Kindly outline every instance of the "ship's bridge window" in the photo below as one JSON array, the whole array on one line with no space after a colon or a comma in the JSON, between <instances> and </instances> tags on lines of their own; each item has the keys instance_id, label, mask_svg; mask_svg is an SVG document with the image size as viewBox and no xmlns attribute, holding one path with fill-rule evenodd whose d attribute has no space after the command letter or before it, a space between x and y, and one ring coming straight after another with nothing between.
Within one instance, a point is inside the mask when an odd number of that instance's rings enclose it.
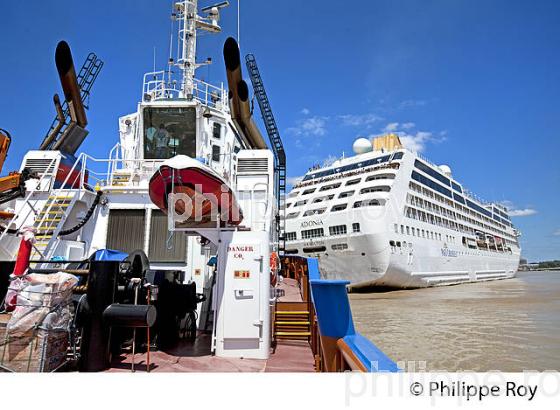
<instances>
[{"instance_id":1,"label":"ship's bridge window","mask_svg":"<svg viewBox=\"0 0 560 410\"><path fill-rule=\"evenodd\" d=\"M143 111L144 141L144 159L167 159L179 154L186 155L190 157L196 157L196 109L193 107L145 107Z\"/></svg>"}]
</instances>

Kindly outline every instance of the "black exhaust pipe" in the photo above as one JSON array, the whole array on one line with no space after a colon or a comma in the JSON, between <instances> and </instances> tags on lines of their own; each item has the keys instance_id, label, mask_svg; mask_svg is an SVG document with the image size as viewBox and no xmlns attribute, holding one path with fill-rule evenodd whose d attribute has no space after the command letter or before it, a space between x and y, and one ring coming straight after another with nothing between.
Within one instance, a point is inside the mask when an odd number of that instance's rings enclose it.
<instances>
[{"instance_id":1,"label":"black exhaust pipe","mask_svg":"<svg viewBox=\"0 0 560 410\"><path fill-rule=\"evenodd\" d=\"M249 99L249 90L247 84L242 78L241 64L239 47L235 39L230 37L225 41L223 52L228 84L228 93L231 115L236 126L245 137L251 148L258 149L266 149L267 146L252 117Z\"/></svg>"},{"instance_id":2,"label":"black exhaust pipe","mask_svg":"<svg viewBox=\"0 0 560 410\"><path fill-rule=\"evenodd\" d=\"M84 129L87 124L87 119L81 96L70 48L67 42L61 40L56 47L55 56L55 61L57 69L66 100L74 109L77 124Z\"/></svg>"}]
</instances>

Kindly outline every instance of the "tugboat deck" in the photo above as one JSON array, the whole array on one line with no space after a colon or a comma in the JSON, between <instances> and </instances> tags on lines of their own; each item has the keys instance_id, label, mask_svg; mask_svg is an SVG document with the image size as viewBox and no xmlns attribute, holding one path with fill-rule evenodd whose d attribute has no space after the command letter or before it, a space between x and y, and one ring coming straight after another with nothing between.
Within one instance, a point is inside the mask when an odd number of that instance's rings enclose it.
<instances>
[{"instance_id":1,"label":"tugboat deck","mask_svg":"<svg viewBox=\"0 0 560 410\"><path fill-rule=\"evenodd\" d=\"M150 372L315 372L313 354L308 341L280 340L279 339L268 360L232 358L225 358L212 355L210 350L211 338L210 333L200 333L194 342L183 342L175 348L164 351L150 352ZM296 280L287 278L277 287L285 292L279 299L280 302L303 302ZM111 365L110 372L131 372L132 354L122 354L114 359ZM135 371L146 372L147 353L135 354Z\"/></svg>"}]
</instances>

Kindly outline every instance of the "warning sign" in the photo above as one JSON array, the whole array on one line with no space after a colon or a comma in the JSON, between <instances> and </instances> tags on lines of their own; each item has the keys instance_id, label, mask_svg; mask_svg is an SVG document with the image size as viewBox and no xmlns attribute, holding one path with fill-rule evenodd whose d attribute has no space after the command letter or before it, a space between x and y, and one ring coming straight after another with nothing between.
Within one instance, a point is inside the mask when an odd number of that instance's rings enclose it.
<instances>
[{"instance_id":1,"label":"warning sign","mask_svg":"<svg viewBox=\"0 0 560 410\"><path fill-rule=\"evenodd\" d=\"M250 271L248 270L238 270L234 271L234 278L237 279L246 279L250 278Z\"/></svg>"}]
</instances>

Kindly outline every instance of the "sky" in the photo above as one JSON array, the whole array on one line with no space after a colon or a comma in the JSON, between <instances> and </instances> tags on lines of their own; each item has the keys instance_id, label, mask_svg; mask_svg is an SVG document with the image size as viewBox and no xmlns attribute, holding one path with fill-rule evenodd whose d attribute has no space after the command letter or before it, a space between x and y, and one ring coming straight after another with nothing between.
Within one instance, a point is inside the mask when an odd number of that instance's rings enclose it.
<instances>
[{"instance_id":1,"label":"sky","mask_svg":"<svg viewBox=\"0 0 560 410\"><path fill-rule=\"evenodd\" d=\"M436 164L449 164L456 179L483 199L505 203L510 208L513 221L522 233L523 256L531 261L560 259L560 23L560 1L476 0L436 0L274 1L240 0L240 42L242 54L255 54L287 153L289 182L294 182L314 164L352 153L352 144L357 137L372 137L387 131L397 132L406 146L421 153ZM81 149L94 157L105 158L118 139L118 117L135 111L140 98L143 74L153 70L155 49L156 69L164 68L169 54L171 0L126 0L80 2L63 0L13 2L5 0L0 1L0 56L0 127L10 131L14 139L3 173L19 168L23 154L38 147L55 115L51 95L61 92L54 62L54 50L59 39L69 41L78 68L91 50L106 62L92 92L88 116L90 133ZM201 37L197 48L200 61L211 56L214 63L197 71L198 78L218 84L226 79L221 50L227 36L237 36L237 1L230 1L232 5L222 11L222 34Z\"/></svg>"}]
</instances>

